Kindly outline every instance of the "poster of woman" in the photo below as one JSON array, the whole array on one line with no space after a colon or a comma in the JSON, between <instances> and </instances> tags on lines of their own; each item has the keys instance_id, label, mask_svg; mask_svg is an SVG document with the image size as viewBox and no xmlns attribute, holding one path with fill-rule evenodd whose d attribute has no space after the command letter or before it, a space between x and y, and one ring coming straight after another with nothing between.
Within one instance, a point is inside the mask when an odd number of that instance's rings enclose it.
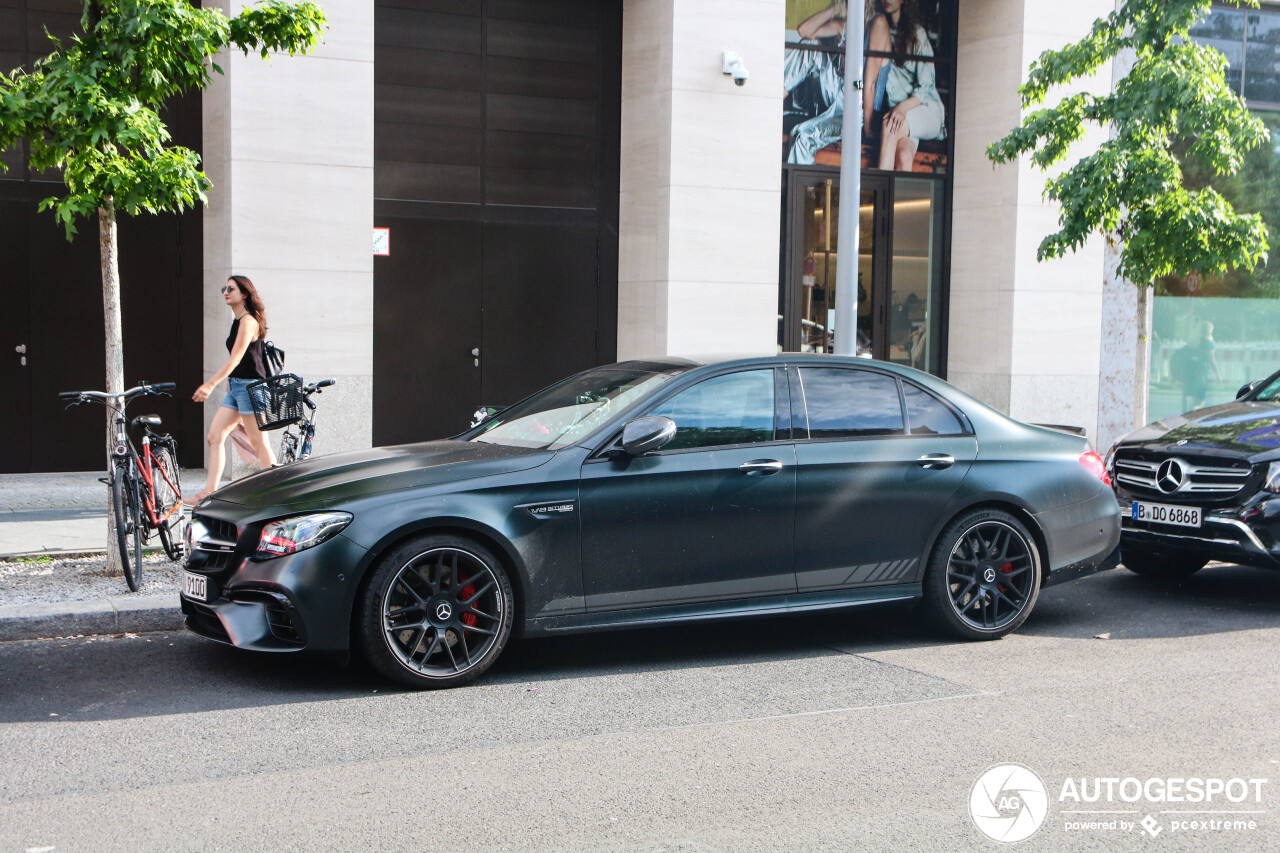
<instances>
[{"instance_id":1,"label":"poster of woman","mask_svg":"<svg viewBox=\"0 0 1280 853\"><path fill-rule=\"evenodd\" d=\"M945 0L863 0L860 10L865 20L864 38L863 141L861 160L863 167L899 171L943 171L946 166L946 108L938 89L935 53ZM843 90L845 27L849 12L848 0L787 0L788 46L784 67L784 155L787 163L802 165L839 165L842 154Z\"/></svg>"}]
</instances>

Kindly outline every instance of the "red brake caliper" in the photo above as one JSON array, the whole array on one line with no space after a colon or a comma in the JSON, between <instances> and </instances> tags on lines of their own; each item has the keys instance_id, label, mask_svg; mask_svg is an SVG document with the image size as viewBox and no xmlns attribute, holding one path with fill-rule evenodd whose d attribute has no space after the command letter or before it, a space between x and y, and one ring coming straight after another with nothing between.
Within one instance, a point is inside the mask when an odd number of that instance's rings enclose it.
<instances>
[{"instance_id":1,"label":"red brake caliper","mask_svg":"<svg viewBox=\"0 0 1280 853\"><path fill-rule=\"evenodd\" d=\"M1004 574L1011 574L1013 571L1012 562L1005 562L1000 568L1000 572ZM1002 584L997 584L998 588L1002 593L1007 591Z\"/></svg>"},{"instance_id":2,"label":"red brake caliper","mask_svg":"<svg viewBox=\"0 0 1280 853\"><path fill-rule=\"evenodd\" d=\"M461 617L463 624L469 627L474 627L477 622L477 618L474 613L464 612ZM470 598L475 594L474 586L467 580L467 585L463 588L461 598L465 600Z\"/></svg>"}]
</instances>

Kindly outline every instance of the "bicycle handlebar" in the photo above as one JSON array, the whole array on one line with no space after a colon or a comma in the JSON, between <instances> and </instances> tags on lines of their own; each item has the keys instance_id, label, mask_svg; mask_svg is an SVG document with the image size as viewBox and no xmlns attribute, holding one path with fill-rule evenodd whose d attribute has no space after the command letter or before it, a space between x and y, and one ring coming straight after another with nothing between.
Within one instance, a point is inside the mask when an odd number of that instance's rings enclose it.
<instances>
[{"instance_id":1,"label":"bicycle handlebar","mask_svg":"<svg viewBox=\"0 0 1280 853\"><path fill-rule=\"evenodd\" d=\"M145 395L160 395L176 389L176 383L164 383L142 384L118 394L98 391L71 391L58 393L58 399L72 401L73 405L91 402L98 402L105 405L118 398L123 398L126 404L135 397Z\"/></svg>"}]
</instances>

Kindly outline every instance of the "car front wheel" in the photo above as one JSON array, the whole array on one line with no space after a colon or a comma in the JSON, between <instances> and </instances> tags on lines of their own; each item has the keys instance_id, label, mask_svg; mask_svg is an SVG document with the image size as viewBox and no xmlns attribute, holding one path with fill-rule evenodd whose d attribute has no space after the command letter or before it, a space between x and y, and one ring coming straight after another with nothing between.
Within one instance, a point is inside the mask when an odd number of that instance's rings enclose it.
<instances>
[{"instance_id":1,"label":"car front wheel","mask_svg":"<svg viewBox=\"0 0 1280 853\"><path fill-rule=\"evenodd\" d=\"M1131 571L1141 576L1165 580L1178 580L1186 578L1203 568L1208 562L1207 558L1175 551L1159 553L1124 547L1121 553L1121 562Z\"/></svg>"},{"instance_id":2,"label":"car front wheel","mask_svg":"<svg viewBox=\"0 0 1280 853\"><path fill-rule=\"evenodd\" d=\"M511 584L499 561L489 550L475 542L448 535L428 535L400 545L381 560L359 600L361 650L374 668L390 679L418 689L454 687L470 682L488 669L501 653L510 635L513 618L513 597Z\"/></svg>"},{"instance_id":3,"label":"car front wheel","mask_svg":"<svg viewBox=\"0 0 1280 853\"><path fill-rule=\"evenodd\" d=\"M953 520L941 533L930 557L924 580L924 608L939 629L963 639L998 639L1018 628L1031 612L1039 592L1041 573L1040 555L1032 535L1020 521L1008 513L993 509L969 511Z\"/></svg>"}]
</instances>

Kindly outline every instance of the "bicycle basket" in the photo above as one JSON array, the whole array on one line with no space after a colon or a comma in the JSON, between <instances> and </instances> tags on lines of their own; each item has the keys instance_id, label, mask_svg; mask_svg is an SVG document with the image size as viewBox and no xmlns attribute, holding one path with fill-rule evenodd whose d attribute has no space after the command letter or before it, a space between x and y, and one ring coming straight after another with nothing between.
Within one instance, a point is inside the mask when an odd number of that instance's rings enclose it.
<instances>
[{"instance_id":1,"label":"bicycle basket","mask_svg":"<svg viewBox=\"0 0 1280 853\"><path fill-rule=\"evenodd\" d=\"M249 384L247 388L253 407L259 430L266 431L282 428L298 422L303 419L304 396L302 378L293 374L281 374Z\"/></svg>"}]
</instances>

